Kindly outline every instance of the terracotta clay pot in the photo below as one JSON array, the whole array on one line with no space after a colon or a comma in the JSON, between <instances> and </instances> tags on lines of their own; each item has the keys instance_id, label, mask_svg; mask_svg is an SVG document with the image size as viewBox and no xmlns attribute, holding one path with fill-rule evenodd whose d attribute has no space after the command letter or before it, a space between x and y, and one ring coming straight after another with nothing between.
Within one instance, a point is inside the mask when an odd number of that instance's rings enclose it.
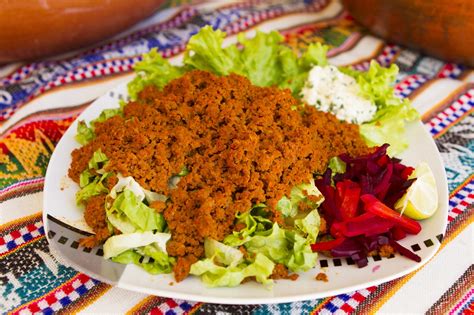
<instances>
[{"instance_id":1,"label":"terracotta clay pot","mask_svg":"<svg viewBox=\"0 0 474 315\"><path fill-rule=\"evenodd\" d=\"M439 0L435 1L419 0L343 0L344 4L356 21L366 27L375 34L392 42L401 44L447 61L463 63L474 67L474 0Z\"/></svg>"},{"instance_id":2,"label":"terracotta clay pot","mask_svg":"<svg viewBox=\"0 0 474 315\"><path fill-rule=\"evenodd\" d=\"M21 0L17 1L5 0L0 0L0 63L37 58L64 52L86 46L111 36L127 28L155 12L165 0L142 0L138 1L120 0Z\"/></svg>"}]
</instances>

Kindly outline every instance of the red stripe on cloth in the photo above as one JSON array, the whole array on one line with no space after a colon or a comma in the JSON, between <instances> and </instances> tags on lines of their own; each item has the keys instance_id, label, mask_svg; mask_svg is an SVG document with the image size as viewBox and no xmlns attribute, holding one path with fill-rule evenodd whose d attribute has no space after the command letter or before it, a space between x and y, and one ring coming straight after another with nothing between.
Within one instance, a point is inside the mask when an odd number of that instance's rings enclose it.
<instances>
[{"instance_id":1,"label":"red stripe on cloth","mask_svg":"<svg viewBox=\"0 0 474 315\"><path fill-rule=\"evenodd\" d=\"M44 235L39 231L43 226L42 221L29 224L25 227L21 227L20 229L9 232L11 233L7 233L2 237L0 237L0 257L4 256L13 251L17 249L19 246L36 241L36 240ZM11 246L7 247L7 243L14 242L14 247ZM29 234L29 238L30 239L26 240L22 237L26 235Z\"/></svg>"},{"instance_id":2,"label":"red stripe on cloth","mask_svg":"<svg viewBox=\"0 0 474 315\"><path fill-rule=\"evenodd\" d=\"M350 313L354 311L354 307L353 309L349 304L346 303L342 305L340 309L347 313Z\"/></svg>"},{"instance_id":3,"label":"red stripe on cloth","mask_svg":"<svg viewBox=\"0 0 474 315\"><path fill-rule=\"evenodd\" d=\"M22 236L22 234L18 231L14 231L10 233L11 238L14 240Z\"/></svg>"},{"instance_id":4,"label":"red stripe on cloth","mask_svg":"<svg viewBox=\"0 0 474 315\"><path fill-rule=\"evenodd\" d=\"M470 315L474 314L474 301L471 301L469 306L465 309L463 310L462 315Z\"/></svg>"},{"instance_id":5,"label":"red stripe on cloth","mask_svg":"<svg viewBox=\"0 0 474 315\"><path fill-rule=\"evenodd\" d=\"M170 308L174 308L178 306L178 304L172 299L168 299L167 298L166 303Z\"/></svg>"},{"instance_id":6,"label":"red stripe on cloth","mask_svg":"<svg viewBox=\"0 0 474 315\"><path fill-rule=\"evenodd\" d=\"M361 302L366 298L358 292L357 292L351 297L355 300L360 303Z\"/></svg>"},{"instance_id":7,"label":"red stripe on cloth","mask_svg":"<svg viewBox=\"0 0 474 315\"><path fill-rule=\"evenodd\" d=\"M163 315L163 313L159 310L161 309L155 308L150 311L150 315Z\"/></svg>"}]
</instances>

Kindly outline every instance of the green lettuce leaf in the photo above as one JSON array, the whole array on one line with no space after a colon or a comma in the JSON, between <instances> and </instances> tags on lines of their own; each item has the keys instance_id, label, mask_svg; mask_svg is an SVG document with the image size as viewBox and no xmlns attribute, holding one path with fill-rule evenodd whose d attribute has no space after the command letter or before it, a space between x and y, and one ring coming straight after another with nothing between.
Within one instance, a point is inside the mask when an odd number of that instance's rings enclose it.
<instances>
[{"instance_id":1,"label":"green lettuce leaf","mask_svg":"<svg viewBox=\"0 0 474 315\"><path fill-rule=\"evenodd\" d=\"M283 264L293 271L307 270L315 266L317 257L317 253L313 253L310 246L316 239L319 229L319 215L315 209L301 218L297 217L294 221L295 227L294 231L281 228L277 223L273 223L262 216L251 214L260 211L265 207L260 206L245 213L236 215L237 223L245 224L245 227L239 231L235 231L224 239L224 244L235 247L243 245L250 254L262 254L269 258L274 262Z\"/></svg>"},{"instance_id":2,"label":"green lettuce leaf","mask_svg":"<svg viewBox=\"0 0 474 315\"><path fill-rule=\"evenodd\" d=\"M282 77L277 85L282 88L289 88L292 92L292 93L296 98L300 98L300 93L304 85L310 71L313 66L323 66L328 64L326 54L329 46L322 45L320 43L310 44L305 52L299 57L289 48L284 46L280 46L280 62L282 69Z\"/></svg>"},{"instance_id":3,"label":"green lettuce leaf","mask_svg":"<svg viewBox=\"0 0 474 315\"><path fill-rule=\"evenodd\" d=\"M168 197L145 189L130 176L124 177L120 174L117 175L118 180L114 187L110 190L109 197L114 200L111 206L106 206L106 213L109 223L123 233L131 233L137 231L147 231L152 230L163 231L165 227L165 222L163 216L146 205L156 201L166 201Z\"/></svg>"},{"instance_id":4,"label":"green lettuce leaf","mask_svg":"<svg viewBox=\"0 0 474 315\"><path fill-rule=\"evenodd\" d=\"M79 186L82 188L86 186L93 181L93 180L96 175L92 174L89 169L87 169L81 173L80 176Z\"/></svg>"},{"instance_id":5,"label":"green lettuce leaf","mask_svg":"<svg viewBox=\"0 0 474 315\"><path fill-rule=\"evenodd\" d=\"M106 214L108 223L113 227L119 230L120 232L125 233L133 233L140 230L132 221L128 219L127 215L123 212L118 210L117 209L112 207L113 208L107 209L106 210Z\"/></svg>"},{"instance_id":6,"label":"green lettuce leaf","mask_svg":"<svg viewBox=\"0 0 474 315\"><path fill-rule=\"evenodd\" d=\"M243 74L242 69L241 53L236 45L231 45L225 48L222 46L226 33L219 30L213 30L211 26L204 26L198 33L191 37L186 48L183 63L191 69L198 69L212 72L221 75L227 75L231 73Z\"/></svg>"},{"instance_id":7,"label":"green lettuce leaf","mask_svg":"<svg viewBox=\"0 0 474 315\"><path fill-rule=\"evenodd\" d=\"M281 79L282 73L282 68L279 58L280 44L283 40L283 36L275 31L268 33L257 32L253 38L249 39L246 38L244 33L240 33L238 36L238 40L244 47L241 52L241 59L246 77L254 84L260 86L264 86L277 85Z\"/></svg>"},{"instance_id":8,"label":"green lettuce leaf","mask_svg":"<svg viewBox=\"0 0 474 315\"><path fill-rule=\"evenodd\" d=\"M285 264L286 260L289 255L290 245L286 239L285 230L279 227L278 223L274 223L271 229L260 233L251 237L244 245L248 252L253 253L259 253L263 254L271 259L275 262Z\"/></svg>"},{"instance_id":9,"label":"green lettuce leaf","mask_svg":"<svg viewBox=\"0 0 474 315\"><path fill-rule=\"evenodd\" d=\"M172 267L175 261L174 257L170 257L165 253L158 249L153 245L148 245L143 247L139 248L139 251L147 254L141 254L136 251L131 249L123 252L120 254L111 258L112 261L123 264L134 264L142 268L146 271L151 274L155 274L172 273Z\"/></svg>"},{"instance_id":10,"label":"green lettuce leaf","mask_svg":"<svg viewBox=\"0 0 474 315\"><path fill-rule=\"evenodd\" d=\"M118 194L125 190L129 190L141 201L145 200L149 203L156 201L162 201L164 202L168 199L165 195L154 192L147 190L140 186L140 184L134 180L131 176L124 177L120 174L117 175L118 181L115 186L111 189L110 193L110 197L114 199L117 198Z\"/></svg>"},{"instance_id":11,"label":"green lettuce leaf","mask_svg":"<svg viewBox=\"0 0 474 315\"><path fill-rule=\"evenodd\" d=\"M310 208L314 209L318 207L324 201L324 197L315 185L314 180L311 180L310 183L306 183L298 185L293 187L290 193L290 198L285 196L280 199L277 204L277 210L281 211L284 217L295 217L298 213L298 206L300 202L303 202L310 206ZM316 203L310 200L307 195L320 197Z\"/></svg>"},{"instance_id":12,"label":"green lettuce leaf","mask_svg":"<svg viewBox=\"0 0 474 315\"><path fill-rule=\"evenodd\" d=\"M129 190L130 191L142 202L145 198L145 194L144 189L140 186L138 182L137 182L130 176L124 177L120 174L117 175L118 180L114 187L113 186L110 192L110 197L114 199L116 199L119 194L125 190Z\"/></svg>"},{"instance_id":13,"label":"green lettuce leaf","mask_svg":"<svg viewBox=\"0 0 474 315\"><path fill-rule=\"evenodd\" d=\"M404 134L406 123L419 118L419 114L412 106L408 99L399 99L394 93L393 85L396 79L398 72L398 67L394 64L387 68L382 67L375 61L371 61L369 70L365 72L361 72L345 68L340 68L340 70L354 77L360 86L363 96L375 103L377 107L377 111L373 120L360 126L360 133L369 146L378 146L385 143L389 143L388 153L392 156L403 151L408 146L408 142Z\"/></svg>"},{"instance_id":14,"label":"green lettuce leaf","mask_svg":"<svg viewBox=\"0 0 474 315\"><path fill-rule=\"evenodd\" d=\"M381 110L377 114L378 118L374 121L368 123L362 124L359 128L361 135L369 146L378 146L389 142L388 153L391 157L405 150L408 146L408 141L405 135L405 130L406 122L414 120L418 118L418 114L415 109L412 108L408 100L405 100L399 107L391 106Z\"/></svg>"},{"instance_id":15,"label":"green lettuce leaf","mask_svg":"<svg viewBox=\"0 0 474 315\"><path fill-rule=\"evenodd\" d=\"M191 266L190 271L191 275L199 276L206 286L211 287L234 287L240 284L244 280L245 276L243 271L243 267L239 267L235 266L231 267L217 265L212 258L206 258L198 261Z\"/></svg>"},{"instance_id":16,"label":"green lettuce leaf","mask_svg":"<svg viewBox=\"0 0 474 315\"><path fill-rule=\"evenodd\" d=\"M317 257L317 253L313 253L310 246L314 241L317 236L317 230L312 233L310 237L306 238L296 231L281 229L277 223L274 223L273 227L265 233L253 236L249 241L244 244L245 247L249 253L257 254L259 253L264 255L271 259L272 261L283 264L288 267L291 271L305 271L315 266ZM319 224L317 228L319 230Z\"/></svg>"},{"instance_id":17,"label":"green lettuce leaf","mask_svg":"<svg viewBox=\"0 0 474 315\"><path fill-rule=\"evenodd\" d=\"M95 124L103 122L108 119L114 116L123 114L123 109L124 105L123 100L119 108L107 109L103 110L100 114L99 117L91 121L89 126L83 121L79 121L77 127L77 133L75 137L76 141L78 141L81 145L85 145L95 138Z\"/></svg>"},{"instance_id":18,"label":"green lettuce leaf","mask_svg":"<svg viewBox=\"0 0 474 315\"><path fill-rule=\"evenodd\" d=\"M149 231L139 232L115 235L108 238L103 246L104 252L104 258L107 259L118 255L128 250L146 246L151 244L155 244L156 248L166 253L166 245L167 241L171 238L171 234L167 233L161 233ZM142 253L146 254L145 252Z\"/></svg>"},{"instance_id":19,"label":"green lettuce leaf","mask_svg":"<svg viewBox=\"0 0 474 315\"><path fill-rule=\"evenodd\" d=\"M177 175L177 176L182 177L183 177L189 174L189 170L185 165L184 168L183 166L181 170Z\"/></svg>"},{"instance_id":20,"label":"green lettuce leaf","mask_svg":"<svg viewBox=\"0 0 474 315\"><path fill-rule=\"evenodd\" d=\"M127 189L117 196L110 208L106 210L107 218L111 224L122 232L145 231L163 231L166 225L165 221L162 214L158 213L153 209L149 207L138 197L130 190Z\"/></svg>"},{"instance_id":21,"label":"green lettuce leaf","mask_svg":"<svg viewBox=\"0 0 474 315\"><path fill-rule=\"evenodd\" d=\"M310 212L303 218L299 218L294 220L294 226L304 235L305 235L307 240L311 243L315 243L317 236L319 232L320 224L320 217L317 209L315 209Z\"/></svg>"},{"instance_id":22,"label":"green lettuce leaf","mask_svg":"<svg viewBox=\"0 0 474 315\"><path fill-rule=\"evenodd\" d=\"M156 244L152 244L136 249L137 252L142 254L145 257L150 257L161 267L162 273L170 273L175 262L175 258L167 255L166 248L161 250L161 247L157 247Z\"/></svg>"},{"instance_id":23,"label":"green lettuce leaf","mask_svg":"<svg viewBox=\"0 0 474 315\"><path fill-rule=\"evenodd\" d=\"M78 205L82 203L87 201L90 197L106 193L108 193L107 187L105 187L104 182L112 173L105 172L104 167L108 160L107 156L99 150L95 151L92 156L88 163L88 169L84 170L80 175L79 185L81 188L76 194L76 202Z\"/></svg>"},{"instance_id":24,"label":"green lettuce leaf","mask_svg":"<svg viewBox=\"0 0 474 315\"><path fill-rule=\"evenodd\" d=\"M90 142L95 136L93 129L90 127L88 127L85 121L82 120L78 122L77 129L77 133L75 137L76 141L82 145L84 145Z\"/></svg>"},{"instance_id":25,"label":"green lettuce leaf","mask_svg":"<svg viewBox=\"0 0 474 315\"><path fill-rule=\"evenodd\" d=\"M274 262L269 259L264 255L257 253L255 257L254 261L245 268L244 273L246 277L255 277L256 281L265 285L269 286L273 284L273 280L269 278L273 272L275 266Z\"/></svg>"},{"instance_id":26,"label":"green lettuce leaf","mask_svg":"<svg viewBox=\"0 0 474 315\"><path fill-rule=\"evenodd\" d=\"M399 106L402 102L394 93L393 85L396 80L398 69L397 65L393 64L387 68L383 67L376 61L372 60L370 64L369 70L365 72L353 71L348 74L355 78L362 91L363 96L376 104L378 109L383 109L389 106Z\"/></svg>"},{"instance_id":27,"label":"green lettuce leaf","mask_svg":"<svg viewBox=\"0 0 474 315\"><path fill-rule=\"evenodd\" d=\"M79 206L82 202L85 202L90 198L101 194L108 193L108 190L103 183L105 179L109 176L110 176L110 173L105 173L100 176L95 176L93 180L89 182L76 193L76 202ZM81 177L85 177L82 175L81 173Z\"/></svg>"},{"instance_id":28,"label":"green lettuce leaf","mask_svg":"<svg viewBox=\"0 0 474 315\"><path fill-rule=\"evenodd\" d=\"M170 273L174 262L174 258L168 256L166 250L166 243L172 235L168 233L159 233L165 229L166 223L162 215L146 205L145 201L150 201L158 200L162 195L151 192L144 189L131 177L124 177L118 174L119 181L111 190L108 196L114 200L111 205L106 205L106 212L108 223L123 233L108 238L104 245L104 257L120 263L133 263L141 267L151 274L166 273Z\"/></svg>"},{"instance_id":29,"label":"green lettuce leaf","mask_svg":"<svg viewBox=\"0 0 474 315\"><path fill-rule=\"evenodd\" d=\"M312 268L316 265L317 259L317 254L311 250L310 243L315 242L303 237L295 231L286 231L285 235L290 246L289 256L286 260L284 264L292 271L306 271Z\"/></svg>"},{"instance_id":30,"label":"green lettuce leaf","mask_svg":"<svg viewBox=\"0 0 474 315\"><path fill-rule=\"evenodd\" d=\"M324 66L328 65L327 55L328 49L329 51L329 46L324 45L319 42L309 45L307 49L300 58L301 62L301 67L309 69L315 66Z\"/></svg>"},{"instance_id":31,"label":"green lettuce leaf","mask_svg":"<svg viewBox=\"0 0 474 315\"><path fill-rule=\"evenodd\" d=\"M344 173L346 170L346 163L343 161L338 157L334 157L330 159L328 166L332 171L332 174Z\"/></svg>"},{"instance_id":32,"label":"green lettuce leaf","mask_svg":"<svg viewBox=\"0 0 474 315\"><path fill-rule=\"evenodd\" d=\"M233 231L233 233L225 237L224 242L227 245L235 247L243 244L249 241L254 234L264 233L268 233L267 231L272 228L273 222L266 218L264 212L263 212L266 207L264 204L260 204L253 206L251 210L241 214L236 214L237 223L245 224L245 227L239 231Z\"/></svg>"},{"instance_id":33,"label":"green lettuce leaf","mask_svg":"<svg viewBox=\"0 0 474 315\"><path fill-rule=\"evenodd\" d=\"M107 156L100 150L102 149L99 149L93 153L93 155L89 161L88 164L89 169L101 170L108 160Z\"/></svg>"},{"instance_id":34,"label":"green lettuce leaf","mask_svg":"<svg viewBox=\"0 0 474 315\"><path fill-rule=\"evenodd\" d=\"M148 53L143 55L143 59L134 66L134 69L137 74L135 78L128 84L128 91L132 100L136 100L140 91L145 87L149 85L153 85L161 89L172 80L181 76L184 72L184 68L171 65L168 60L164 59L158 51L154 48Z\"/></svg>"},{"instance_id":35,"label":"green lettuce leaf","mask_svg":"<svg viewBox=\"0 0 474 315\"><path fill-rule=\"evenodd\" d=\"M234 287L240 284L246 277L255 277L256 281L266 285L271 285L274 281L269 278L273 271L275 264L269 259L265 255L257 254L253 262L249 263L244 263L237 265L224 266L216 264L213 257L204 259L197 262L192 265L190 270L190 274L201 277L201 280L209 287Z\"/></svg>"},{"instance_id":36,"label":"green lettuce leaf","mask_svg":"<svg viewBox=\"0 0 474 315\"><path fill-rule=\"evenodd\" d=\"M285 196L284 196L278 201L276 209L282 213L284 217L294 217L297 213L298 209L296 205L293 204L291 199Z\"/></svg>"},{"instance_id":37,"label":"green lettuce leaf","mask_svg":"<svg viewBox=\"0 0 474 315\"><path fill-rule=\"evenodd\" d=\"M214 260L218 263L223 264L227 266L235 266L243 262L243 253L239 250L233 247L229 246L217 241L212 239L206 238L204 242L205 256L208 257L214 257Z\"/></svg>"}]
</instances>

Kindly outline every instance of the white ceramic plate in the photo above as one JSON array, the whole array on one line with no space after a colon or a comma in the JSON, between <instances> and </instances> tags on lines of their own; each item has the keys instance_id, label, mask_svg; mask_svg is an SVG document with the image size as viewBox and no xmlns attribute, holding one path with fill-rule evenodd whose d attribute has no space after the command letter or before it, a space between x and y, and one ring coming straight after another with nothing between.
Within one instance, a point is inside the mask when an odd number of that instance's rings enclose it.
<instances>
[{"instance_id":1,"label":"white ceramic plate","mask_svg":"<svg viewBox=\"0 0 474 315\"><path fill-rule=\"evenodd\" d=\"M448 194L446 177L441 157L433 140L420 122L409 124L407 131L410 147L401 157L406 164L415 165L425 160L430 166L435 174L439 196L439 209L433 217L422 222L423 229L418 235L405 238L401 244L415 251L423 259L419 264L400 255L390 258L370 257L368 267L359 269L345 259L334 259L320 256L317 266L308 272L301 273L298 281L278 280L271 291L256 283L247 283L235 288L206 288L198 278L190 277L179 283L175 283L172 275L151 275L134 265L123 265L102 259L102 248L86 250L78 246L78 241L88 229L83 220L83 210L75 205L75 194L79 187L66 176L71 160L71 151L79 146L75 139L77 119L67 131L58 144L51 158L46 175L44 190L44 209L43 216L46 234L51 247L59 252L74 268L99 280L122 288L159 296L206 302L228 304L251 304L278 303L326 297L376 285L408 274L424 264L435 254L439 247L446 228L448 207ZM126 86L124 83L98 99L79 116L78 120L89 121L97 117L103 109L118 107L118 99L127 97ZM315 276L323 270L327 274L329 282L316 281Z\"/></svg>"}]
</instances>

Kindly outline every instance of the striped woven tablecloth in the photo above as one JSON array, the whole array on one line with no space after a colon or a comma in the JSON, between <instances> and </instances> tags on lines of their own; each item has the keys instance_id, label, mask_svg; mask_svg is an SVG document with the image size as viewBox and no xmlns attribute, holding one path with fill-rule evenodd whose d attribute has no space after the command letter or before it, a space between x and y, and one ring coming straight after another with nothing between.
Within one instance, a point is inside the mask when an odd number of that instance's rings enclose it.
<instances>
[{"instance_id":1,"label":"striped woven tablecloth","mask_svg":"<svg viewBox=\"0 0 474 315\"><path fill-rule=\"evenodd\" d=\"M322 0L306 1L291 1L272 3L257 0L243 3L215 3L196 6L183 6L166 9L115 38L90 49L38 62L6 65L0 69L0 311L23 314L63 312L100 313L145 313L162 314L205 313L297 314L302 313L399 313L472 314L474 310L473 267L474 253L473 249L474 149L474 71L460 65L444 62L383 41L370 35L357 25L337 1ZM410 98L421 114L425 126L435 140L445 164L450 192L448 227L440 249L432 260L414 273L378 286L322 299L283 304L259 305L218 305L150 296L113 287L76 271L62 260L60 255L51 253L45 237L41 218L44 174L54 147L70 124L93 100L132 76L131 68L150 47L158 47L165 57L179 59L189 37L207 23L230 34L257 28L264 30L278 29L285 35L287 44L296 49L305 48L309 43L319 41L331 46L330 61L338 65L348 65L361 70L367 69L372 58L384 65L396 63L401 71L396 88L398 96Z\"/></svg>"}]
</instances>

